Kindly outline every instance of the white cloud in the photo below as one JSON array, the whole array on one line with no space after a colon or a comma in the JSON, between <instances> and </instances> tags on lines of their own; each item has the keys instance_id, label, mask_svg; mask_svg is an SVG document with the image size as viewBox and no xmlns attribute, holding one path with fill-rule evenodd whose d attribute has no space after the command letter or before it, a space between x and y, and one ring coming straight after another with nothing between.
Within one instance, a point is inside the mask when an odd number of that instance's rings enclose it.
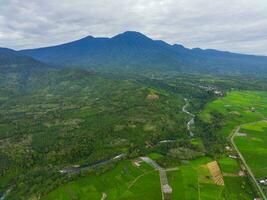
<instances>
[{"instance_id":1,"label":"white cloud","mask_svg":"<svg viewBox=\"0 0 267 200\"><path fill-rule=\"evenodd\" d=\"M81 38L87 35L102 36L111 36L127 30L134 30L142 32L155 39L161 39L171 43L180 43L190 47L213 48L255 54L263 54L267 55L267 4L265 0L222 0L218 1L210 0L118 0L114 1L108 0L80 0L76 1L70 0L29 0L25 1L17 0L0 0L0 46L4 46L17 49L47 46L66 42Z\"/></svg>"}]
</instances>

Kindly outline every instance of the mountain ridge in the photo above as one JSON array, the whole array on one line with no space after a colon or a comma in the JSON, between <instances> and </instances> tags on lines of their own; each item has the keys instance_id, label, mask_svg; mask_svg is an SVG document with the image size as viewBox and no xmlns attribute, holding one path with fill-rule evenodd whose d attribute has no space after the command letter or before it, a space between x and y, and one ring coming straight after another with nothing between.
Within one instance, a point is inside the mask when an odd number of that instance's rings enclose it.
<instances>
[{"instance_id":1,"label":"mountain ridge","mask_svg":"<svg viewBox=\"0 0 267 200\"><path fill-rule=\"evenodd\" d=\"M91 36L87 36L78 40L59 45L34 49L29 49L18 51L22 54L43 62L64 67L92 68L96 69L101 68L106 68L110 69L117 68L149 69L170 70L174 70L180 72L188 72L226 74L267 74L267 56L249 55L225 51L221 51L213 49L204 49L196 48L190 49L178 44L173 45L161 40L154 40L141 33L133 31L128 31L111 37L103 37L99 38Z\"/></svg>"}]
</instances>

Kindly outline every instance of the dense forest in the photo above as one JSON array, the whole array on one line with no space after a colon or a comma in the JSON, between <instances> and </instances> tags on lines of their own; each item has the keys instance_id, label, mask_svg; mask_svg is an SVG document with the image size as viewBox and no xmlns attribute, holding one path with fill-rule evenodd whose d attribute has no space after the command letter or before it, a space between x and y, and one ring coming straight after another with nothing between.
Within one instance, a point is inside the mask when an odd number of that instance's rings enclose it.
<instances>
[{"instance_id":1,"label":"dense forest","mask_svg":"<svg viewBox=\"0 0 267 200\"><path fill-rule=\"evenodd\" d=\"M1 88L0 93L0 155L1 165L0 172L1 176L0 191L6 191L11 188L8 199L24 199L41 196L62 184L78 177L83 174L75 174L71 176L59 173L59 170L75 166L89 166L123 153L128 157L134 158L152 152L158 152L166 156L159 160L162 166L171 166L185 159L190 159L205 155L216 157L222 153L225 140L215 133L225 119L218 113L213 113L212 123L208 124L197 117L195 128L196 137L203 141L204 145L192 143L186 126L189 116L182 112L182 108L185 103L184 98L189 99L190 105L188 109L196 115L207 103L224 95L228 91L238 89L249 89L266 90L267 84L264 79L253 79L248 83L246 78L236 77L223 77L169 73L145 70L141 73L135 71L131 73L117 72L112 71L108 72L79 69L65 69L29 70L26 74L15 68L10 71L2 71L0 79ZM99 173L117 163L113 162L103 168L98 168L85 173ZM176 142L170 144L159 143L165 140L172 140Z\"/></svg>"}]
</instances>

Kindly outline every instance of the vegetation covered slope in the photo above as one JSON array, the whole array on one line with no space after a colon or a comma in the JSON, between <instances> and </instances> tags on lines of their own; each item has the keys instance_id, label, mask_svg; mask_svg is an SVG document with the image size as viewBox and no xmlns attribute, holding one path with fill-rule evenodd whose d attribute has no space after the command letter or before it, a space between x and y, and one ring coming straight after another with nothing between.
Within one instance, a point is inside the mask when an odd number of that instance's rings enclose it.
<instances>
[{"instance_id":1,"label":"vegetation covered slope","mask_svg":"<svg viewBox=\"0 0 267 200\"><path fill-rule=\"evenodd\" d=\"M66 70L62 71L50 71L29 77L23 83L23 87L19 87L20 82L18 81L11 93L1 89L0 124L0 130L1 145L0 149L1 163L1 184L2 190L11 187L10 199L26 199L33 194L42 194L59 184L62 179L57 170L74 165L92 164L102 160L111 158L122 153L126 153L130 156L135 156L146 152L152 146L161 140L187 137L185 122L185 115L181 113L181 108L184 103L183 99L180 95L161 89L151 87L128 80L115 80L111 77L107 77L83 70ZM176 122L180 122L178 127Z\"/></svg>"},{"instance_id":2,"label":"vegetation covered slope","mask_svg":"<svg viewBox=\"0 0 267 200\"><path fill-rule=\"evenodd\" d=\"M217 97L216 90L220 91L222 95L232 87L241 88L267 88L263 81L254 80L244 86L244 79L209 77L211 76L184 75L167 72L163 74L153 70L148 70L144 73L102 73L77 69L71 69L59 70L37 67L33 64L21 65L17 62L15 70L1 71L0 76L0 176L0 192L9 191L7 199L21 199L38 198L44 196L56 188L76 179L84 174L70 176L59 173L59 170L70 167L91 165L124 153L131 159L154 151L164 154L158 162L163 166L175 166L183 160L197 158L205 154L215 155L209 151L219 139L205 131L205 135L212 141L212 145L203 145L201 139L197 138L193 141L189 136L185 125L189 117L181 111L187 97L190 101L190 108L196 112L200 109L209 101ZM104 173L108 169L114 169L114 163L92 173L95 175ZM159 143L166 140L173 140L173 144ZM133 190L141 191L140 184L133 188ZM137 195L132 190L124 195ZM13 63L7 63L6 68L11 69ZM27 70L27 66L38 70ZM156 175L151 175L151 179L155 180ZM214 153L220 152L213 148ZM225 148L221 145L217 149ZM20 66L25 66L19 70ZM101 194L101 189L97 194ZM197 132L196 137L200 136Z\"/></svg>"},{"instance_id":3,"label":"vegetation covered slope","mask_svg":"<svg viewBox=\"0 0 267 200\"><path fill-rule=\"evenodd\" d=\"M19 72L25 74L35 71L40 71L50 67L45 64L30 57L24 55L18 52L11 49L4 48L0 48L0 73L10 73Z\"/></svg>"}]
</instances>

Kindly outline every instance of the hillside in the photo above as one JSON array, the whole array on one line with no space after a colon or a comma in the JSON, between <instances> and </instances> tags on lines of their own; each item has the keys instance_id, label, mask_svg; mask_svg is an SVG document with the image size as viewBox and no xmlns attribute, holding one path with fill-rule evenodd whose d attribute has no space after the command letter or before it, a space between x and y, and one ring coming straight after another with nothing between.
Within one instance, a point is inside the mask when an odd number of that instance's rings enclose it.
<instances>
[{"instance_id":1,"label":"hillside","mask_svg":"<svg viewBox=\"0 0 267 200\"><path fill-rule=\"evenodd\" d=\"M4 48L0 48L0 71L1 73L5 73L20 72L25 74L30 72L43 70L45 69L52 68L47 65L28 56L26 56L18 52L11 49Z\"/></svg>"},{"instance_id":2,"label":"hillside","mask_svg":"<svg viewBox=\"0 0 267 200\"><path fill-rule=\"evenodd\" d=\"M107 77L89 71L77 70L70 70L52 71L41 73L24 80L22 85L19 77L10 81L0 82L0 158L1 162L0 169L0 191L4 191L4 189L13 186L9 199L29 199L31 195L39 193L44 194L61 184L70 179L66 176L62 176L58 171L62 168L77 165L91 165L102 160L109 159L121 153L126 153L130 156L135 156L150 150L160 140L187 137L185 122L185 116L180 109L184 103L182 96L160 88L155 88L129 80L117 80L117 78ZM184 125L176 126L177 121Z\"/></svg>"},{"instance_id":3,"label":"hillside","mask_svg":"<svg viewBox=\"0 0 267 200\"><path fill-rule=\"evenodd\" d=\"M41 61L53 64L61 65L61 67L78 67L100 69L104 68L113 69L144 69L149 70L154 69L164 71L174 71L190 73L203 73L237 75L241 74L258 75L267 74L267 57L261 56L254 56L214 50L204 50L197 48L193 49L189 49L177 44L171 45L163 41L154 40L140 33L128 31L110 38L96 38L89 36L76 41L56 46L36 49L22 50L21 53Z\"/></svg>"}]
</instances>

